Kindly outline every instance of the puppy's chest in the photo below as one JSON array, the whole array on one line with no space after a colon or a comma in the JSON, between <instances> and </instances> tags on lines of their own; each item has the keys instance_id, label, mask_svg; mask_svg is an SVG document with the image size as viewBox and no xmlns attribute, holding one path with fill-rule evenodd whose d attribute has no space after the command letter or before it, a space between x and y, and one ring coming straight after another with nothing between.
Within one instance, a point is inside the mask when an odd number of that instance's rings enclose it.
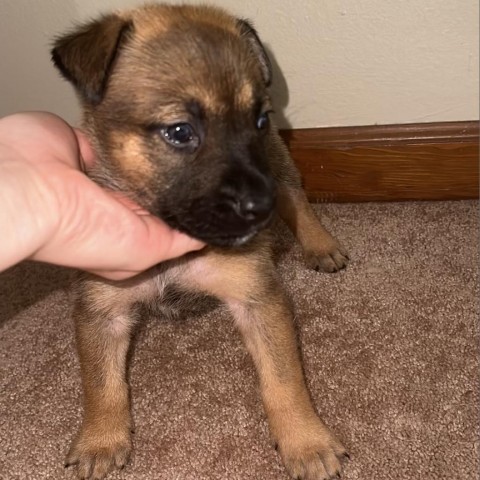
<instances>
[{"instance_id":1,"label":"puppy's chest","mask_svg":"<svg viewBox=\"0 0 480 480\"><path fill-rule=\"evenodd\" d=\"M212 302L208 300L209 294L198 287L198 279L208 275L208 262L204 262L202 258L185 262L174 262L166 267L162 267L153 272L151 277L148 281L150 294L147 300L148 305L152 311L171 317L175 316L203 308L207 304Z\"/></svg>"}]
</instances>

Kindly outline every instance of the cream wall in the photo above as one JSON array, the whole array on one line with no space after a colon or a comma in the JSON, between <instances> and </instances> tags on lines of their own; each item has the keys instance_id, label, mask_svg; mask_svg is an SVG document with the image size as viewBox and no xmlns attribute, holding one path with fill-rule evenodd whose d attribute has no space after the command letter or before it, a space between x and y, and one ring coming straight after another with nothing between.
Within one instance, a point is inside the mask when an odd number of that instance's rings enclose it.
<instances>
[{"instance_id":1,"label":"cream wall","mask_svg":"<svg viewBox=\"0 0 480 480\"><path fill-rule=\"evenodd\" d=\"M276 75L277 110L284 111L280 118L282 123L296 128L341 125L358 125L479 119L478 102L478 0L295 0L211 0L210 3L222 5L238 15L252 19L285 78ZM0 116L23 109L44 109L56 112L75 123L78 113L72 90L58 76L49 62L48 46L52 36L67 29L75 22L82 21L110 8L121 8L143 3L134 0L0 0Z\"/></svg>"}]
</instances>

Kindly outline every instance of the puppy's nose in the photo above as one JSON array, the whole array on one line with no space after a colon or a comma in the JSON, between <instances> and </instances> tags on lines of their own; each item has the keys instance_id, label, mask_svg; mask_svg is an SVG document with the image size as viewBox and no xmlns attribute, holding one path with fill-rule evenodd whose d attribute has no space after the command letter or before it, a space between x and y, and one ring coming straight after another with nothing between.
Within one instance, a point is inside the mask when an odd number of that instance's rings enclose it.
<instances>
[{"instance_id":1,"label":"puppy's nose","mask_svg":"<svg viewBox=\"0 0 480 480\"><path fill-rule=\"evenodd\" d=\"M256 183L249 188L244 184L241 183L236 185L228 184L222 186L221 193L221 203L226 210L232 211L241 219L249 223L259 223L265 220L270 216L275 205L275 192L273 186L273 182L267 181L262 184Z\"/></svg>"},{"instance_id":2,"label":"puppy's nose","mask_svg":"<svg viewBox=\"0 0 480 480\"><path fill-rule=\"evenodd\" d=\"M225 176L220 187L218 206L234 221L243 223L245 226L259 224L268 219L275 207L275 183L272 176L268 173L264 173L252 168L241 168L237 166L235 168L231 168Z\"/></svg>"},{"instance_id":3,"label":"puppy's nose","mask_svg":"<svg viewBox=\"0 0 480 480\"><path fill-rule=\"evenodd\" d=\"M271 192L258 195L253 195L235 200L232 206L238 215L249 222L259 222L268 218L272 211L274 206L274 196Z\"/></svg>"}]
</instances>

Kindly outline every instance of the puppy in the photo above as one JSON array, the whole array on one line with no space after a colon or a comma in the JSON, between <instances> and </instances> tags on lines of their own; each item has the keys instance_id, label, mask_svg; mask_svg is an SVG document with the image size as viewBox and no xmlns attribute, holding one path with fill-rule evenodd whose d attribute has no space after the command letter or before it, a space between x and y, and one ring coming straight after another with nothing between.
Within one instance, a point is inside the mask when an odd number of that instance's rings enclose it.
<instances>
[{"instance_id":1,"label":"puppy","mask_svg":"<svg viewBox=\"0 0 480 480\"><path fill-rule=\"evenodd\" d=\"M103 478L112 468L125 466L131 449L131 418L126 374L126 358L132 330L138 318L138 303L163 303L167 289L214 295L229 307L258 371L261 393L273 440L292 478L311 480L329 479L339 474L345 449L317 416L305 385L292 319L292 311L275 273L268 227L276 211L283 218L301 243L309 266L331 272L344 267L348 259L346 252L318 222L301 188L300 177L270 118L272 107L268 91L271 80L271 65L256 33L248 22L234 18L217 8L157 4L105 16L57 39L51 54L55 65L76 90L83 108L83 125L100 159L91 177L101 185L122 192L176 229L202 240L209 245L203 251L164 263L129 281L113 282L86 275L78 283L74 315L84 394L84 421L67 457L67 465L76 464L79 478Z\"/></svg>"}]
</instances>

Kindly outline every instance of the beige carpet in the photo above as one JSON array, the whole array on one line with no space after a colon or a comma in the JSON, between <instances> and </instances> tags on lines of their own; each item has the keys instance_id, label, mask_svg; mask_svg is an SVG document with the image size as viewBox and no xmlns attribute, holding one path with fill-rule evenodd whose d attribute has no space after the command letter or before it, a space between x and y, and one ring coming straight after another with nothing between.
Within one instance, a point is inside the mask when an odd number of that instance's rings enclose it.
<instances>
[{"instance_id":1,"label":"beige carpet","mask_svg":"<svg viewBox=\"0 0 480 480\"><path fill-rule=\"evenodd\" d=\"M299 249L282 229L279 235L279 267L287 287L294 299L308 382L319 411L349 449L352 458L345 468L345 480L386 479L473 480L478 474L478 299L478 202L335 205L321 206L325 221L349 249L353 261L347 270L335 275L314 273L303 268ZM134 437L135 452L128 467L110 479L210 480L223 479L287 480L275 451L271 448L256 386L255 373L224 308L204 309L181 320L150 319L138 336L130 371L136 433ZM64 454L80 420L81 407L79 377L67 291L71 273L47 266L24 264L0 275L0 479L73 479L72 471L63 469Z\"/></svg>"}]
</instances>

